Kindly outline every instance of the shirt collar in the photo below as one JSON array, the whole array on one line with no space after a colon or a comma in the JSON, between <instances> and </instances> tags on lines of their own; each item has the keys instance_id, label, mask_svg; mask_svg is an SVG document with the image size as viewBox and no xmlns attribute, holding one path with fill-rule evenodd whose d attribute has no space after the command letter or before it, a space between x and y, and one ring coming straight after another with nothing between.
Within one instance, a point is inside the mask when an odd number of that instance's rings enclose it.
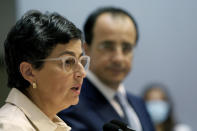
<instances>
[{"instance_id":1,"label":"shirt collar","mask_svg":"<svg viewBox=\"0 0 197 131\"><path fill-rule=\"evenodd\" d=\"M87 72L87 77L95 86L105 97L107 99L110 101L112 100L117 92L119 92L124 95L126 95L126 92L123 84L120 84L118 88L118 90L113 89L101 82L97 76L92 72L89 70Z\"/></svg>"},{"instance_id":2,"label":"shirt collar","mask_svg":"<svg viewBox=\"0 0 197 131\"><path fill-rule=\"evenodd\" d=\"M53 121L48 118L31 100L21 92L18 89L14 88L13 87L9 94L7 100L6 98L6 102L11 103L15 105L22 110L27 117L33 124L34 126L40 130L54 131L58 128L63 128L67 130L65 131L72 129L57 116L53 119Z\"/></svg>"}]
</instances>

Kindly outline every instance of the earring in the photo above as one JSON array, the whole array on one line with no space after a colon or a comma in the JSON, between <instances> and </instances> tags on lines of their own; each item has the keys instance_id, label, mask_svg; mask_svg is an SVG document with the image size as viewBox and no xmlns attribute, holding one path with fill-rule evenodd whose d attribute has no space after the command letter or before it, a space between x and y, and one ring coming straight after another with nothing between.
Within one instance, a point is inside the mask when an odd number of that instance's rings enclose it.
<instances>
[{"instance_id":1,"label":"earring","mask_svg":"<svg viewBox=\"0 0 197 131\"><path fill-rule=\"evenodd\" d=\"M37 86L35 82L34 81L32 85L34 90L35 88L36 90Z\"/></svg>"}]
</instances>

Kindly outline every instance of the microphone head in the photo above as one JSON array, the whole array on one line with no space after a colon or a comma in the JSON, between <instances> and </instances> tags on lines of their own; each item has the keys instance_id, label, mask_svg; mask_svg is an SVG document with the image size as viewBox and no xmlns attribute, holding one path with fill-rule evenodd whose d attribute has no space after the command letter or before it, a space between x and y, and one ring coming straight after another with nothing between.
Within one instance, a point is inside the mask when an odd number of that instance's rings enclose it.
<instances>
[{"instance_id":1,"label":"microphone head","mask_svg":"<svg viewBox=\"0 0 197 131\"><path fill-rule=\"evenodd\" d=\"M127 124L121 121L117 120L112 120L109 122L119 126L121 129L131 131L136 131L132 129L131 129Z\"/></svg>"},{"instance_id":2,"label":"microphone head","mask_svg":"<svg viewBox=\"0 0 197 131\"><path fill-rule=\"evenodd\" d=\"M119 126L112 123L106 123L105 125L104 123L103 130L104 131L123 131Z\"/></svg>"},{"instance_id":3,"label":"microphone head","mask_svg":"<svg viewBox=\"0 0 197 131\"><path fill-rule=\"evenodd\" d=\"M112 120L109 122L119 126L123 129L126 129L127 128L127 124L118 120Z\"/></svg>"}]
</instances>

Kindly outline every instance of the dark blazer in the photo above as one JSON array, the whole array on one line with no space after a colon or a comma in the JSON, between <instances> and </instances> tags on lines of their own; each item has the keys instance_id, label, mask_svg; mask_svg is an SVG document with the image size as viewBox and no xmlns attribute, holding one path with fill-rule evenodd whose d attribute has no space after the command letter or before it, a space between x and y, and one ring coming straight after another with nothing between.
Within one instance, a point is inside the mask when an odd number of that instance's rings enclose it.
<instances>
[{"instance_id":1,"label":"dark blazer","mask_svg":"<svg viewBox=\"0 0 197 131\"><path fill-rule=\"evenodd\" d=\"M86 78L85 77L83 84L80 96L79 103L76 105L64 110L59 113L58 114L59 117L65 121L68 125L72 127L72 131L102 131L102 128L104 124L114 119L118 120L123 121L122 119L111 105L95 86ZM152 123L145 107L144 101L139 98L128 93L127 94L128 100L129 102L136 112L141 123L143 130L144 131L155 131Z\"/></svg>"}]
</instances>

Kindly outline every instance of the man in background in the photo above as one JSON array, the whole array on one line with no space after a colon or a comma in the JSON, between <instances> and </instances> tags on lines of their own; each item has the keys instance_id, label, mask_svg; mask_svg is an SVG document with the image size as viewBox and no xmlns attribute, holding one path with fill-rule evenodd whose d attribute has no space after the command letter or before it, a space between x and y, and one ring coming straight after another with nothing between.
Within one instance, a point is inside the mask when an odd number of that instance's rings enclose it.
<instances>
[{"instance_id":1,"label":"man in background","mask_svg":"<svg viewBox=\"0 0 197 131\"><path fill-rule=\"evenodd\" d=\"M133 17L127 12L119 8L111 7L106 7L104 8L100 8L93 12L88 18L84 26L85 40L86 40L85 47L86 54L91 57L90 68L87 74L87 78L84 79L82 90L81 92L79 104L61 112L58 114L68 125L72 127L73 131L101 131L104 124L114 119L127 123L131 128L137 131L154 131L154 128L146 109L144 103L142 99L127 92L122 82L131 70L133 57L133 51L138 39L138 30L137 25Z\"/></svg>"}]
</instances>

